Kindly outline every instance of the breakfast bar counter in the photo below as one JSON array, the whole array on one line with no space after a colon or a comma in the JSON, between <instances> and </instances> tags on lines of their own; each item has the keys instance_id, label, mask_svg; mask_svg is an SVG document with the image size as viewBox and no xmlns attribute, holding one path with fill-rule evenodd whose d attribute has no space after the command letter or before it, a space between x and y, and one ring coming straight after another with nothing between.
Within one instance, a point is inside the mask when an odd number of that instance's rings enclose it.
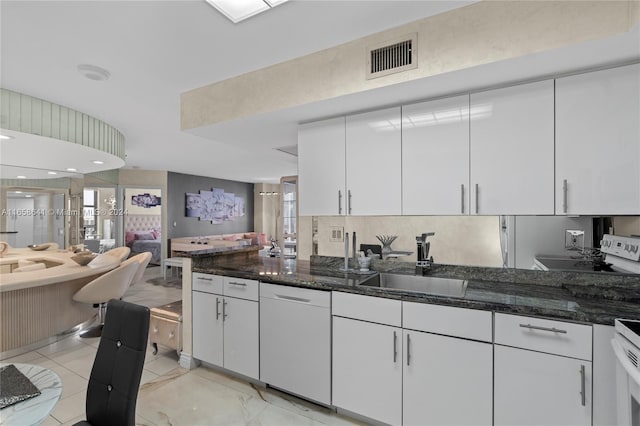
<instances>
[{"instance_id":1,"label":"breakfast bar counter","mask_svg":"<svg viewBox=\"0 0 640 426\"><path fill-rule=\"evenodd\" d=\"M59 250L33 251L29 249L11 249L0 260L0 354L0 358L6 358L41 343L55 341L57 335L89 320L95 315L95 309L90 305L73 301L72 296L83 286L104 273L118 266L119 259L103 263L98 267L77 265L72 259L73 253ZM19 261L25 261L44 264L44 269L21 272L12 272L19 266Z\"/></svg>"}]
</instances>

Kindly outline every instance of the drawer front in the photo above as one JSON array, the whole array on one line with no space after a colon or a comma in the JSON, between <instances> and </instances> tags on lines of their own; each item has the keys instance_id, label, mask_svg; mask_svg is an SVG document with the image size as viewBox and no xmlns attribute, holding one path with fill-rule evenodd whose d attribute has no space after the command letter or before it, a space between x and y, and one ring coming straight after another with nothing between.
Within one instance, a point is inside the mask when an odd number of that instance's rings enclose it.
<instances>
[{"instance_id":1,"label":"drawer front","mask_svg":"<svg viewBox=\"0 0 640 426\"><path fill-rule=\"evenodd\" d=\"M223 288L223 277L215 275L200 273L196 273L194 272L192 276L192 290L200 291L209 293L222 294Z\"/></svg>"},{"instance_id":2,"label":"drawer front","mask_svg":"<svg viewBox=\"0 0 640 426\"><path fill-rule=\"evenodd\" d=\"M592 326L552 320L496 313L495 318L495 343L515 347L586 360L592 360Z\"/></svg>"},{"instance_id":3,"label":"drawer front","mask_svg":"<svg viewBox=\"0 0 640 426\"><path fill-rule=\"evenodd\" d=\"M259 282L255 280L228 277L224 276L223 279L223 294L226 296L235 297L248 300L257 301L259 300Z\"/></svg>"},{"instance_id":4,"label":"drawer front","mask_svg":"<svg viewBox=\"0 0 640 426\"><path fill-rule=\"evenodd\" d=\"M261 298L265 298L300 303L325 308L330 308L331 304L331 292L327 291L302 288L282 285L263 283L262 282L260 294Z\"/></svg>"},{"instance_id":5,"label":"drawer front","mask_svg":"<svg viewBox=\"0 0 640 426\"><path fill-rule=\"evenodd\" d=\"M462 308L438 305L408 302L402 302L403 312L402 324L403 328L475 340L492 343L492 311L486 311Z\"/></svg>"},{"instance_id":6,"label":"drawer front","mask_svg":"<svg viewBox=\"0 0 640 426\"><path fill-rule=\"evenodd\" d=\"M338 316L356 319L383 324L400 327L402 323L402 302L397 300L339 292L332 292L332 314Z\"/></svg>"},{"instance_id":7,"label":"drawer front","mask_svg":"<svg viewBox=\"0 0 640 426\"><path fill-rule=\"evenodd\" d=\"M172 321L158 318L154 318L152 317L150 321L149 334L149 340L151 343L155 343L178 350L182 349L181 334L181 322Z\"/></svg>"}]
</instances>

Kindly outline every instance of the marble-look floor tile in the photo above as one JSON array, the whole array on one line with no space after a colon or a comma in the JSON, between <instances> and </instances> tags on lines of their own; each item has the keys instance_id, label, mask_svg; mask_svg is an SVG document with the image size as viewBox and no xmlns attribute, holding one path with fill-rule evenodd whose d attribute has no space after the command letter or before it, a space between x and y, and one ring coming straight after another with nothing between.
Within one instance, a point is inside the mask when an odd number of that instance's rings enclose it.
<instances>
[{"instance_id":1,"label":"marble-look floor tile","mask_svg":"<svg viewBox=\"0 0 640 426\"><path fill-rule=\"evenodd\" d=\"M193 374L184 374L166 385L153 390L153 392L141 392L138 398L138 414L158 425L243 425L247 424L269 405L261 400ZM183 394L183 398L176 397Z\"/></svg>"},{"instance_id":2,"label":"marble-look floor tile","mask_svg":"<svg viewBox=\"0 0 640 426\"><path fill-rule=\"evenodd\" d=\"M72 349L80 347L84 344L79 336L75 335L70 335L55 342L43 347L36 351L45 356L50 356L54 354L59 353L62 351L68 351Z\"/></svg>"},{"instance_id":3,"label":"marble-look floor tile","mask_svg":"<svg viewBox=\"0 0 640 426\"><path fill-rule=\"evenodd\" d=\"M271 405L269 405L256 416L247 423L247 426L324 426L325 424L287 410Z\"/></svg>"},{"instance_id":4,"label":"marble-look floor tile","mask_svg":"<svg viewBox=\"0 0 640 426\"><path fill-rule=\"evenodd\" d=\"M151 361L145 364L144 369L149 371L158 375L162 375L167 373L175 369L180 368L177 355L173 354L176 356L171 357L165 356Z\"/></svg>"},{"instance_id":5,"label":"marble-look floor tile","mask_svg":"<svg viewBox=\"0 0 640 426\"><path fill-rule=\"evenodd\" d=\"M80 346L68 348L52 354L46 355L49 358L60 364L64 364L75 359L82 358L88 355L95 355L97 348L88 345L82 344Z\"/></svg>"},{"instance_id":6,"label":"marble-look floor tile","mask_svg":"<svg viewBox=\"0 0 640 426\"><path fill-rule=\"evenodd\" d=\"M38 360L43 358L43 355L42 355L36 351L32 351L26 353L9 358L1 361L4 363L10 364L13 363L33 363Z\"/></svg>"},{"instance_id":7,"label":"marble-look floor tile","mask_svg":"<svg viewBox=\"0 0 640 426\"><path fill-rule=\"evenodd\" d=\"M46 361L35 364L47 368L55 372L61 378L63 385L61 399L65 398L79 392L86 392L88 381L86 378L82 377L74 372L50 359L46 359Z\"/></svg>"},{"instance_id":8,"label":"marble-look floor tile","mask_svg":"<svg viewBox=\"0 0 640 426\"><path fill-rule=\"evenodd\" d=\"M77 417L86 415L85 414L86 391L82 391L63 399L59 400L51 415L54 418L61 423L67 422Z\"/></svg>"},{"instance_id":9,"label":"marble-look floor tile","mask_svg":"<svg viewBox=\"0 0 640 426\"><path fill-rule=\"evenodd\" d=\"M87 353L73 359L60 363L61 365L82 377L89 380L90 375L95 359L95 350L91 353Z\"/></svg>"},{"instance_id":10,"label":"marble-look floor tile","mask_svg":"<svg viewBox=\"0 0 640 426\"><path fill-rule=\"evenodd\" d=\"M39 425L42 426L59 426L61 423L51 416L49 416Z\"/></svg>"},{"instance_id":11,"label":"marble-look floor tile","mask_svg":"<svg viewBox=\"0 0 640 426\"><path fill-rule=\"evenodd\" d=\"M218 370L203 366L201 366L196 369L191 370L191 374L194 374L204 378L210 381L224 385L258 399L264 399L262 393L265 389L263 386L250 383L245 380Z\"/></svg>"}]
</instances>

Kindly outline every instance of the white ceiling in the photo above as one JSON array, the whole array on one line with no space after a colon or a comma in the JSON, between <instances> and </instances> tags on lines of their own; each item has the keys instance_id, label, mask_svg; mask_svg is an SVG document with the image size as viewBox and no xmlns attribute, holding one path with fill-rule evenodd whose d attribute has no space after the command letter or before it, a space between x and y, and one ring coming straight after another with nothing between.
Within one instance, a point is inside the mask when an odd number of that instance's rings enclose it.
<instances>
[{"instance_id":1,"label":"white ceiling","mask_svg":"<svg viewBox=\"0 0 640 426\"><path fill-rule=\"evenodd\" d=\"M126 167L171 171L250 182L277 182L280 176L296 174L296 158L272 148L296 144L295 126L298 122L412 100L418 87L423 98L568 70L640 56L636 33L614 40L598 42L517 61L479 68L471 74L453 73L439 78L376 91L222 124L188 133L180 131L179 95L185 91L320 50L470 3L453 1L325 1L294 0L238 24L231 23L203 0L161 1L0 1L1 34L0 81L2 87L37 97L87 113L118 128L126 137ZM103 83L83 78L76 70L77 64L92 64L108 69L112 77Z\"/></svg>"}]
</instances>

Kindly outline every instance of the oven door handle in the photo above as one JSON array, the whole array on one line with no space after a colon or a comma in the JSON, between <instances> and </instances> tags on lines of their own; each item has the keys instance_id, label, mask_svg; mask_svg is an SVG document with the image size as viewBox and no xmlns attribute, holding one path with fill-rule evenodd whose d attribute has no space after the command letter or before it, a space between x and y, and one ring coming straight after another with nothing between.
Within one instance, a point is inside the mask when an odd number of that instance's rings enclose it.
<instances>
[{"instance_id":1,"label":"oven door handle","mask_svg":"<svg viewBox=\"0 0 640 426\"><path fill-rule=\"evenodd\" d=\"M629 360L624 350L618 341L612 338L611 344L618 361L627 373L636 384L640 385L640 373L633 365Z\"/></svg>"}]
</instances>

